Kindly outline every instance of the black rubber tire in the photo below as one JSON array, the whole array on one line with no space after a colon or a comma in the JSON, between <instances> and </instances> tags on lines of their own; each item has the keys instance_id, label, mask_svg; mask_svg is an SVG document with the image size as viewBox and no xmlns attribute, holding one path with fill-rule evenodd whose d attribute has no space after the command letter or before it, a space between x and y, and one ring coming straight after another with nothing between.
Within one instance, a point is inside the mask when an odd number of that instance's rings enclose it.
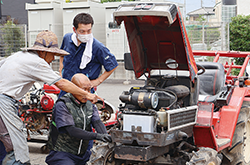
<instances>
[{"instance_id":1,"label":"black rubber tire","mask_svg":"<svg viewBox=\"0 0 250 165\"><path fill-rule=\"evenodd\" d=\"M220 156L217 152L216 150L209 148L201 147L197 152L193 152L193 155L189 162L186 163L186 165L220 165L221 163L222 155Z\"/></svg>"},{"instance_id":2,"label":"black rubber tire","mask_svg":"<svg viewBox=\"0 0 250 165\"><path fill-rule=\"evenodd\" d=\"M43 154L49 154L50 151L46 143L45 145L43 145L40 149Z\"/></svg>"},{"instance_id":3,"label":"black rubber tire","mask_svg":"<svg viewBox=\"0 0 250 165\"><path fill-rule=\"evenodd\" d=\"M241 108L240 114L239 114L235 130L232 142L232 147L224 149L222 152L224 156L225 157L223 158L228 160L223 160L223 164L232 165L250 165L250 114L249 116L250 110L250 102L248 102L244 101Z\"/></svg>"}]
</instances>

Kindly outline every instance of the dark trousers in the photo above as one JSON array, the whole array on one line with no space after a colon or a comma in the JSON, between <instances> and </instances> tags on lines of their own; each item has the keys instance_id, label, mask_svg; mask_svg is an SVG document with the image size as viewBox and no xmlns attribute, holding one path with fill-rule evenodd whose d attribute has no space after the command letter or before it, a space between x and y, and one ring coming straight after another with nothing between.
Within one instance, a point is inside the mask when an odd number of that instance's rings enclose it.
<instances>
[{"instance_id":1,"label":"dark trousers","mask_svg":"<svg viewBox=\"0 0 250 165\"><path fill-rule=\"evenodd\" d=\"M3 144L1 140L0 142L0 165L2 165L2 162L4 158L6 156L6 152L7 153Z\"/></svg>"}]
</instances>

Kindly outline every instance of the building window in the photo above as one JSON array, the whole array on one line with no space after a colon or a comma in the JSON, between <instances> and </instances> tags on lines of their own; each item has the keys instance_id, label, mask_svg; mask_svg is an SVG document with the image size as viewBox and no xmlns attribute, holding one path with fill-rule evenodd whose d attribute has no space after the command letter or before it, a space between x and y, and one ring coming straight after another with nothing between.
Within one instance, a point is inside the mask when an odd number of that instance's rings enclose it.
<instances>
[{"instance_id":1,"label":"building window","mask_svg":"<svg viewBox=\"0 0 250 165\"><path fill-rule=\"evenodd\" d=\"M236 15L236 6L234 5L222 5L222 21L225 22L231 22L231 17L235 17Z\"/></svg>"}]
</instances>

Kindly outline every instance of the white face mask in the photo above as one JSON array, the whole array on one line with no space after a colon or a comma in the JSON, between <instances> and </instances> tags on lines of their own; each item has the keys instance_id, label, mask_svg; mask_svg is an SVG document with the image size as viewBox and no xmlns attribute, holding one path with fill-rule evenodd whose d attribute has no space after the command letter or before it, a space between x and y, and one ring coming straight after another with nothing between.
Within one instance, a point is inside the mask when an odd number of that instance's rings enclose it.
<instances>
[{"instance_id":1,"label":"white face mask","mask_svg":"<svg viewBox=\"0 0 250 165\"><path fill-rule=\"evenodd\" d=\"M85 43L89 41L93 36L92 37L92 33L84 35L80 34L77 34L77 38L83 43Z\"/></svg>"}]
</instances>

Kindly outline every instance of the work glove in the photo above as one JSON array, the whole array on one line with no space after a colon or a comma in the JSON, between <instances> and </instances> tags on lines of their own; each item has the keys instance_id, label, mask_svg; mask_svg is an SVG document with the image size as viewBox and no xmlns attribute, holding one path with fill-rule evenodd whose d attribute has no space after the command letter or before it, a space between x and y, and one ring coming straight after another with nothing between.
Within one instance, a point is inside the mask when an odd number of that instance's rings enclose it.
<instances>
[{"instance_id":1,"label":"work glove","mask_svg":"<svg viewBox=\"0 0 250 165\"><path fill-rule=\"evenodd\" d=\"M97 133L96 139L99 140L103 141L104 142L112 142L112 139L110 135L108 134L103 134Z\"/></svg>"}]
</instances>

